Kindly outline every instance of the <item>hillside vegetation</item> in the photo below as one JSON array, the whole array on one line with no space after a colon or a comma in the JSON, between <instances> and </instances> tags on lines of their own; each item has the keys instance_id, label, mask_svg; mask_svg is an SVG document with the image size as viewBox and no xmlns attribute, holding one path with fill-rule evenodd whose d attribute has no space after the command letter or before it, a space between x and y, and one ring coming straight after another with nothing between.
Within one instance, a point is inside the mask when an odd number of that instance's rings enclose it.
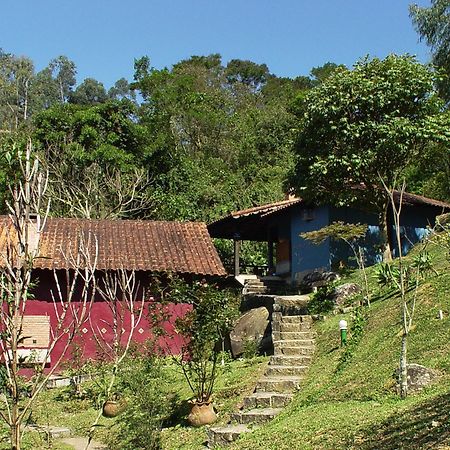
<instances>
[{"instance_id":1,"label":"hillside vegetation","mask_svg":"<svg viewBox=\"0 0 450 450\"><path fill-rule=\"evenodd\" d=\"M364 307L363 331L358 344L346 350L340 347L338 321L344 318L349 322L350 334L356 320L351 314L331 316L314 324L317 334L315 358L301 389L293 402L272 422L239 440L232 449L402 449L449 448L450 442L450 345L450 275L447 251L433 243L429 248L437 274L432 274L422 281L420 285L413 330L409 336L408 362L420 364L437 370L440 375L437 381L418 394L410 394L406 400L401 400L396 393L394 374L399 362L401 334L401 318L400 299L390 291L379 289L374 276L376 267L370 268L369 273L374 300L370 308ZM356 281L358 274L354 273L349 277L349 281ZM438 319L438 310L443 310L443 320ZM343 365L344 353L349 357Z\"/></svg>"}]
</instances>

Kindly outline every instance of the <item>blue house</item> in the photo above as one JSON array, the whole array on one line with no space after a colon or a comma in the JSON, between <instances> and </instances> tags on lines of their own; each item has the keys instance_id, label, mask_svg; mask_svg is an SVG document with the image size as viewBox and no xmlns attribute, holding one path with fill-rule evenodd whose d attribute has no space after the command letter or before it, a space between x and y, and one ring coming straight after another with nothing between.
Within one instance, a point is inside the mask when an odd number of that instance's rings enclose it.
<instances>
[{"instance_id":1,"label":"blue house","mask_svg":"<svg viewBox=\"0 0 450 450\"><path fill-rule=\"evenodd\" d=\"M367 224L369 228L361 245L364 247L368 266L380 261L380 236L377 215L354 207L315 206L307 203L300 198L292 197L285 200L231 213L227 216L209 225L208 229L211 236L217 238L234 239L234 274L239 275L239 256L240 242L245 240L267 242L268 246L268 272L282 277L293 284L298 283L306 274L315 270L331 270L343 263L347 264L352 255L352 251L346 243L327 240L320 245L316 245L302 238L301 233L317 230L334 222L355 223ZM436 216L450 211L450 204L413 194L404 193L402 205L401 226L402 245L404 254L427 234L427 226L434 225ZM390 225L390 240L396 257L394 227ZM393 224L391 212L389 223ZM397 192L397 202L400 196Z\"/></svg>"}]
</instances>

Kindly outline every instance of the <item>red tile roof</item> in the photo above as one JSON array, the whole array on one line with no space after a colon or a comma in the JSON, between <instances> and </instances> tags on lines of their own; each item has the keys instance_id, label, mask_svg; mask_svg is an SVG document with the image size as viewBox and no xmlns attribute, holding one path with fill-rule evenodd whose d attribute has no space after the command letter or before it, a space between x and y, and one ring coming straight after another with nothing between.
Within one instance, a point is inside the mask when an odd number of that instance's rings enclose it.
<instances>
[{"instance_id":1,"label":"red tile roof","mask_svg":"<svg viewBox=\"0 0 450 450\"><path fill-rule=\"evenodd\" d=\"M64 255L75 254L80 236L84 236L85 241L91 235L91 248L96 239L98 245L98 258L97 267L102 270L123 268L130 270L185 273L202 275L221 276L226 273L204 223L196 222L178 222L119 220L100 220L53 218L48 218L44 231L41 235L39 257L34 260L34 267L42 269L56 269L70 267ZM0 216L0 252L4 253L6 249L8 216Z\"/></svg>"},{"instance_id":2,"label":"red tile roof","mask_svg":"<svg viewBox=\"0 0 450 450\"><path fill-rule=\"evenodd\" d=\"M291 206L295 204L300 203L303 201L301 198L294 197L289 199L258 206L243 210L232 212L230 214L231 217L236 218L244 216L256 214L261 215L271 214L283 209Z\"/></svg>"}]
</instances>

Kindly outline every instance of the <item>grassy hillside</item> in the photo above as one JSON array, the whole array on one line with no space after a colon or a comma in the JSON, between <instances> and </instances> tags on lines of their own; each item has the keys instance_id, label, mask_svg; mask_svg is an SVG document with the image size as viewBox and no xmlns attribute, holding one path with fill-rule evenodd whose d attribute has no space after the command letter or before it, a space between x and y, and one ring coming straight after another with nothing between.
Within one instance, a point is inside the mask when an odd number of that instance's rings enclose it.
<instances>
[{"instance_id":1,"label":"grassy hillside","mask_svg":"<svg viewBox=\"0 0 450 450\"><path fill-rule=\"evenodd\" d=\"M429 248L438 275L434 274L424 279L420 286L413 331L409 337L408 362L421 364L439 371L439 380L419 394L410 395L406 400L400 400L396 394L394 373L398 365L400 350L401 312L399 298L386 291L380 291L374 278L375 267L369 269L374 300L370 308L364 308L365 324L359 343L351 351L340 348L338 322L345 317L351 329L354 320L351 314L333 316L315 324L317 335L317 350L307 378L295 399L274 421L242 439L231 448L236 449L349 449L353 448L374 449L403 449L446 448L450 444L450 267L444 249L432 244ZM346 351L350 358L340 371L338 366ZM444 310L444 320L438 320L438 309ZM354 273L349 279L356 279L358 275Z\"/></svg>"},{"instance_id":2,"label":"grassy hillside","mask_svg":"<svg viewBox=\"0 0 450 450\"><path fill-rule=\"evenodd\" d=\"M349 345L346 350L339 347L338 321L344 317L350 324L349 342L357 340L351 331L355 324L352 314L331 316L314 324L317 335L315 356L309 372L293 402L275 420L241 439L231 449L266 450L339 449L450 449L450 266L445 251L437 246L430 246L430 251L437 274L432 274L421 282L413 331L409 337L408 360L437 370L440 375L435 383L419 394L410 395L406 400L400 400L395 391L394 373L398 365L400 349L401 312L399 299L390 293L379 289L373 275L376 268L369 269L373 299L372 306L363 308L364 326L357 345ZM96 413L89 398L82 400L68 398L65 389L44 392L38 403L32 417L37 423L69 427L75 435L85 435ZM229 362L218 382L214 400L219 411L219 424L227 423L231 411L235 411L243 396L251 392L266 366L268 358L257 358L250 360ZM162 448L166 450L195 450L204 448L207 430L191 428L186 424L187 402L191 395L179 370L168 365L165 381L179 397L179 410L175 411L173 423L162 431ZM102 418L96 437L101 442L114 426L115 420ZM29 435L27 448L49 448L46 442ZM358 280L358 273L354 273L342 282ZM438 309L444 310L444 320L438 320ZM68 448L54 441L51 448ZM345 355L347 359L346 365L341 364Z\"/></svg>"}]
</instances>

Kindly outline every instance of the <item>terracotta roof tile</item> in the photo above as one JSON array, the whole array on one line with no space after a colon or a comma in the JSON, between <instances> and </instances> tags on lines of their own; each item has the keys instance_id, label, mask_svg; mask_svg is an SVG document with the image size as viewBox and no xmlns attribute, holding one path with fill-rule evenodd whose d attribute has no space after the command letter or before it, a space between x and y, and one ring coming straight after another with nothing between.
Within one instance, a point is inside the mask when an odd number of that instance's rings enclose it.
<instances>
[{"instance_id":1,"label":"terracotta roof tile","mask_svg":"<svg viewBox=\"0 0 450 450\"><path fill-rule=\"evenodd\" d=\"M204 223L196 222L185 223L177 222L122 220L100 220L49 218L40 239L40 257L35 260L35 267L44 269L65 268L68 264L63 254L75 253L81 234L86 240L91 235L91 253L94 254L94 236L98 243L98 269L117 269L123 267L129 270L136 270L165 272L169 271L202 275L225 275L226 273ZM7 216L0 216L0 251L5 253L9 220Z\"/></svg>"}]
</instances>

